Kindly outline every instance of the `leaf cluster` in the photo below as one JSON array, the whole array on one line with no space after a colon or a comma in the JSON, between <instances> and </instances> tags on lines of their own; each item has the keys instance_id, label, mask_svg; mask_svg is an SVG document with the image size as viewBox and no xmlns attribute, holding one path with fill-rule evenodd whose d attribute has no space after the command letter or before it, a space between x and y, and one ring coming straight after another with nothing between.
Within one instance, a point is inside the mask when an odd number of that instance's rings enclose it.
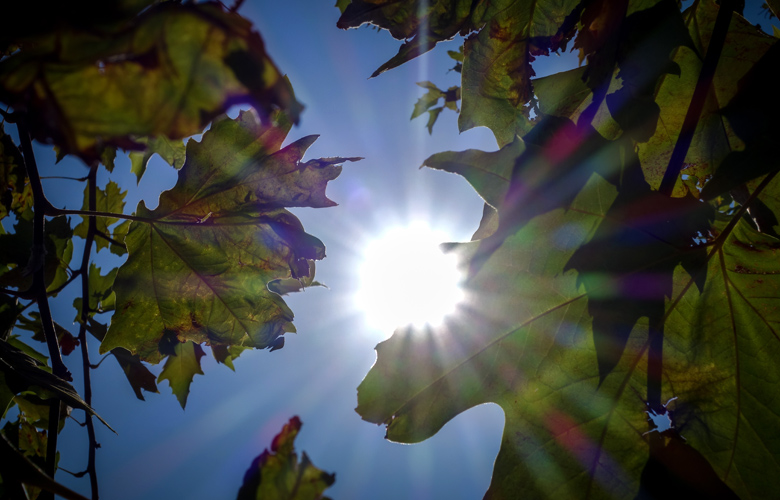
<instances>
[{"instance_id":1,"label":"leaf cluster","mask_svg":"<svg viewBox=\"0 0 780 500\"><path fill-rule=\"evenodd\" d=\"M327 183L341 173L341 163L360 159L338 157L302 160L317 135L285 143L304 106L297 101L290 83L267 54L263 40L245 17L217 2L179 2L128 0L105 6L92 2L26 2L3 6L3 18L19 20L0 33L0 101L4 106L0 128L0 369L0 413L5 421L1 441L0 494L4 498L60 496L84 498L52 480L57 466L57 437L72 409L84 412L90 452L86 470L76 476L89 475L93 499L98 497L95 458L96 443L92 416L106 424L93 408L89 373L102 365L90 362L88 334L100 343L100 352L116 359L139 400L165 379L183 408L206 350L227 367L247 348L278 350L284 345L284 333L294 332L293 314L281 295L314 285L314 261L326 257L323 242L306 232L290 208L335 206L325 193ZM82 161L85 177L57 181L84 184L81 210L61 209L48 202L32 147L31 139L54 147L58 161L69 155ZM128 162L139 183L155 153L179 172L177 184L162 194L157 209L125 207L126 192L110 176ZM81 292L73 302L75 318L54 318L49 305L65 287L81 284ZM70 384L70 369L76 349L80 352L85 387L80 392ZM244 108L235 119L225 114L236 104ZM281 453L291 455L295 428ZM110 180L98 185L98 171L104 169ZM74 240L83 239L82 252L74 256ZM310 464L304 453L303 471L308 482ZM37 342L46 343L47 356L32 346ZM149 365L165 362L158 376ZM123 264L104 270L121 257ZM65 327L72 319L77 332ZM321 476L330 485L333 476Z\"/></svg>"},{"instance_id":2,"label":"leaf cluster","mask_svg":"<svg viewBox=\"0 0 780 500\"><path fill-rule=\"evenodd\" d=\"M699 0L683 11L672 1L572 2L466 2L445 0L420 7L417 2L353 2L344 9L338 27L347 28L370 22L405 41L398 54L377 72L399 65L457 34L464 35L459 129L485 125L495 134L500 150L443 152L426 159L424 166L462 175L486 201L483 219L471 242L447 245L467 269L469 302L444 325L427 331L403 328L377 347L377 362L358 389L358 412L367 421L386 425L389 440L410 443L427 439L457 414L486 401L501 405L507 419L487 498L656 498L671 488L695 498L770 497L778 487L778 392L780 388L778 282L778 162L768 139L777 136L772 72L779 66L777 41L734 12L732 3ZM533 58L566 48L569 41L580 54L581 68L534 79ZM441 91L425 82L428 91L415 106L413 117L433 106ZM660 430L650 416L669 415L671 427Z\"/></svg>"}]
</instances>

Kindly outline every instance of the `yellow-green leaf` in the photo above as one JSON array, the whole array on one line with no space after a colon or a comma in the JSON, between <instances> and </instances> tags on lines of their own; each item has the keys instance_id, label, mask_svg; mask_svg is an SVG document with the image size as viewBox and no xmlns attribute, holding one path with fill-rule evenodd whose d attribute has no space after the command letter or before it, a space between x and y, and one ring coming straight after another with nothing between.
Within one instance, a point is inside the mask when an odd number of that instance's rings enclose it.
<instances>
[{"instance_id":1,"label":"yellow-green leaf","mask_svg":"<svg viewBox=\"0 0 780 500\"><path fill-rule=\"evenodd\" d=\"M31 133L39 141L55 143L64 154L77 154L88 163L99 161L106 145L136 150L140 147L130 138L165 136L173 140L199 133L209 121L232 105L243 102L251 104L263 113L282 108L295 122L302 107L295 99L291 87L267 55L260 35L252 30L250 22L237 14L225 11L219 3L194 3L160 2L141 13L134 22L81 30L64 25L58 31L41 33L15 54L0 63L0 100L20 110L29 111Z\"/></svg>"},{"instance_id":2,"label":"yellow-green leaf","mask_svg":"<svg viewBox=\"0 0 780 500\"><path fill-rule=\"evenodd\" d=\"M177 398L183 408L185 407L189 393L189 389L193 379L196 374L203 374L200 364L200 360L205 354L201 346L192 342L186 342L182 343L178 343L174 346L173 351L168 357L164 367L157 380L158 384L164 380L168 380L173 393ZM136 394L140 394L139 390Z\"/></svg>"},{"instance_id":3,"label":"yellow-green leaf","mask_svg":"<svg viewBox=\"0 0 780 500\"><path fill-rule=\"evenodd\" d=\"M335 204L325 196L326 183L341 173L340 163L358 158L328 158L301 162L304 152L317 137L307 137L278 150L288 130L259 124L252 113L243 113L235 120L226 119L215 123L200 142L189 141L186 159L175 188L162 194L158 208L151 212L141 203L136 214L144 220L132 224L126 239L129 257L118 273L114 287L117 299L116 311L100 351L106 352L116 347L124 347L144 360L156 363L163 357L158 344L170 335L183 342L279 348L282 342L281 334L294 330L291 322L293 315L280 296L268 290L267 285L271 280L309 276L309 261L323 258L326 250L319 240L305 233L299 221L283 207L303 206L326 207Z\"/></svg>"},{"instance_id":4,"label":"yellow-green leaf","mask_svg":"<svg viewBox=\"0 0 780 500\"><path fill-rule=\"evenodd\" d=\"M267 448L253 462L245 474L243 483L236 500L329 500L322 496L323 492L335 482L335 474L327 473L314 466L304 451L299 462L294 447L294 441L302 425L300 419L296 416L291 418L281 431L273 440L270 452Z\"/></svg>"}]
</instances>

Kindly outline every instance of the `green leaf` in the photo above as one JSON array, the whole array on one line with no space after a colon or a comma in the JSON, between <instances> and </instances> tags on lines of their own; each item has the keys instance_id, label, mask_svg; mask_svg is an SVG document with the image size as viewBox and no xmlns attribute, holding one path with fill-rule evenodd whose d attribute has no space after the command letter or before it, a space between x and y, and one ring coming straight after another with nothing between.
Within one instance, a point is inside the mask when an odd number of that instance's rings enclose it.
<instances>
[{"instance_id":1,"label":"green leaf","mask_svg":"<svg viewBox=\"0 0 780 500\"><path fill-rule=\"evenodd\" d=\"M764 54L776 40L762 32L739 15L734 15L729 26L728 41L724 46L713 81L713 88L698 122L691 146L686 156L682 174L686 176L686 181L677 183L673 196L683 196L687 192L698 193L698 189L732 150L742 148L742 142L736 135L720 111L737 93L738 83ZM655 92L655 100L661 108L657 131L648 142L638 146L639 155L647 181L654 189L659 186L667 167L685 117L702 64L700 57L685 46L676 49L671 59L681 68L680 75L666 74L660 80ZM698 2L683 13L685 21L697 52L705 55L718 10L714 2Z\"/></svg>"},{"instance_id":2,"label":"green leaf","mask_svg":"<svg viewBox=\"0 0 780 500\"><path fill-rule=\"evenodd\" d=\"M577 5L578 1L570 0L559 2L544 1L527 3L504 0L489 3L476 8L474 16L484 25L478 34L467 39L464 44L464 57L462 73L462 109L459 119L459 129L463 131L479 126L486 126L493 132L500 146L510 143L517 134L522 135L530 129L529 116L530 108L526 106L534 95L531 80L535 73L531 65L537 55L547 55L550 49L556 50L558 41L554 39L565 19Z\"/></svg>"},{"instance_id":3,"label":"green leaf","mask_svg":"<svg viewBox=\"0 0 780 500\"><path fill-rule=\"evenodd\" d=\"M443 91L437 87L431 82L430 81L417 82L417 85L429 90L422 96L421 96L414 107L411 120L427 112L429 116L426 126L430 134L432 134L432 129L440 113L445 107L459 113L457 102L461 99L460 88L456 86L450 87L447 91ZM435 107L441 97L445 100L443 106Z\"/></svg>"},{"instance_id":4,"label":"green leaf","mask_svg":"<svg viewBox=\"0 0 780 500\"><path fill-rule=\"evenodd\" d=\"M124 209L124 201L127 191L121 190L118 184L113 181L109 181L104 189L96 188L96 211L110 213L122 214ZM119 221L117 217L95 217L96 223L96 230L100 233L107 235L111 234L109 227ZM82 221L74 228L73 235L86 239L88 231L88 217L82 216ZM89 195L90 187L86 186L84 192L84 196L82 210L89 211ZM98 251L109 246L109 242L103 238L99 237L94 240Z\"/></svg>"},{"instance_id":5,"label":"green leaf","mask_svg":"<svg viewBox=\"0 0 780 500\"><path fill-rule=\"evenodd\" d=\"M473 29L471 0L436 0L421 7L415 0L372 0L353 0L343 11L336 25L342 29L356 28L366 23L371 23L381 28L387 29L394 38L406 41L399 49L398 54L379 67L372 75L373 78L387 70L398 66L432 49L439 41L448 40L459 33L465 35Z\"/></svg>"},{"instance_id":6,"label":"green leaf","mask_svg":"<svg viewBox=\"0 0 780 500\"><path fill-rule=\"evenodd\" d=\"M22 487L22 484L38 487L56 494L68 500L86 500L86 498L53 480L9 442L6 436L0 433L0 454L2 467L0 471L3 480L2 487L5 493L14 498L28 498Z\"/></svg>"},{"instance_id":7,"label":"green leaf","mask_svg":"<svg viewBox=\"0 0 780 500\"><path fill-rule=\"evenodd\" d=\"M65 154L77 154L89 164L100 161L103 148L107 146L134 149L139 147L129 136L179 139L202 132L205 125L232 105L249 102L266 115L275 109L284 109L295 122L302 107L295 99L292 89L267 55L261 38L248 21L236 13L225 12L219 2L195 3L161 2L144 11L133 23L73 29L67 26L32 37L23 49L0 63L0 100L16 108L30 111L32 135L39 141L57 144Z\"/></svg>"},{"instance_id":8,"label":"green leaf","mask_svg":"<svg viewBox=\"0 0 780 500\"><path fill-rule=\"evenodd\" d=\"M18 218L14 228L14 233L6 234L0 234L0 262L6 265L8 270L4 272L0 267L0 286L9 287L14 287L22 291L28 290L32 284L32 274L35 263L31 261L30 249L33 241L33 232L32 212L28 210ZM45 222L45 257L44 266L47 291L51 292L66 283L69 277L68 271L73 249L72 237L73 231L70 226L68 218L64 216L59 216Z\"/></svg>"},{"instance_id":9,"label":"green leaf","mask_svg":"<svg viewBox=\"0 0 780 500\"><path fill-rule=\"evenodd\" d=\"M106 352L116 347L124 347L144 360L156 363L162 359L158 344L171 332L181 343L188 340L213 345L240 345L261 348L281 346L280 334L293 330L292 313L280 297L266 289L267 282L278 279L306 277L309 272L309 261L324 258L324 247L320 241L304 232L298 220L283 207L301 206L322 207L335 205L325 195L326 183L341 172L340 163L358 158L328 158L301 162L302 155L316 137L307 137L278 150L288 130L259 124L251 113L241 113L237 120L216 121L200 142L189 141L186 162L180 171L177 186L161 195L159 207L151 212L141 203L136 214L147 221L133 223L126 239L130 256L118 273L114 287L117 297L116 311L100 351Z\"/></svg>"},{"instance_id":10,"label":"green leaf","mask_svg":"<svg viewBox=\"0 0 780 500\"><path fill-rule=\"evenodd\" d=\"M179 402L183 409L186 404L190 390L190 386L195 375L199 374L203 375L200 365L200 360L205 354L201 346L192 342L185 342L183 343L178 343L174 346L173 351L168 357L163 369L157 380L158 384L164 380L168 380L173 393Z\"/></svg>"},{"instance_id":11,"label":"green leaf","mask_svg":"<svg viewBox=\"0 0 780 500\"><path fill-rule=\"evenodd\" d=\"M137 182L140 182L141 178L145 172L147 164L151 157L157 154L167 163L177 169L181 168L185 161L186 149L182 140L170 140L164 136L160 136L150 140L145 138L136 140L140 143L146 144L146 149L142 152L131 152L129 156L131 163L131 172L135 174L137 178Z\"/></svg>"},{"instance_id":12,"label":"green leaf","mask_svg":"<svg viewBox=\"0 0 780 500\"><path fill-rule=\"evenodd\" d=\"M278 435L273 439L270 452L267 448L251 464L244 477L244 481L239 491L237 500L328 500L321 494L335 482L335 474L326 473L313 465L304 451L300 461L294 449L294 441L302 425L300 419L296 416L291 418Z\"/></svg>"},{"instance_id":13,"label":"green leaf","mask_svg":"<svg viewBox=\"0 0 780 500\"><path fill-rule=\"evenodd\" d=\"M241 352L249 348L241 346L232 346L214 345L212 348L212 353L216 361L225 365L232 370L235 371L233 361L240 356Z\"/></svg>"},{"instance_id":14,"label":"green leaf","mask_svg":"<svg viewBox=\"0 0 780 500\"><path fill-rule=\"evenodd\" d=\"M307 288L312 287L326 287L321 282L314 281L315 267L315 262L310 260L308 276L303 276L297 279L293 278L274 280L268 283L267 287L271 291L279 295L283 296L291 293L303 291Z\"/></svg>"},{"instance_id":15,"label":"green leaf","mask_svg":"<svg viewBox=\"0 0 780 500\"><path fill-rule=\"evenodd\" d=\"M780 320L780 311L775 304L780 282L780 264L775 257L780 240L758 232L737 213L708 225L705 203L663 197L645 187L630 146L614 157L628 162L618 180L594 173L570 201L560 206L560 189L546 182L524 185L531 194L521 206L530 212L520 224L503 222L515 216L512 195L497 203L506 234L486 260L483 240L449 246L473 272L466 285L470 303L442 326L426 331L405 328L377 346L377 362L358 389L358 412L367 421L387 425L387 439L410 444L428 438L459 413L486 401L501 405L507 420L488 498L633 498L639 493L642 467L658 468L648 461L647 408L642 398L647 382L649 331L652 324L664 331L662 399L676 397L672 423L690 448L672 448L651 459L680 464L676 470L686 489L696 487L698 465L689 457L697 453L725 488L744 498L770 496L780 485L780 467L772 458L780 452L779 401L773 396L780 388L780 338L774 325ZM434 156L425 163L464 174L486 200L514 190L516 173L509 179L509 146L496 153L447 153ZM761 186L768 198L780 195L780 181ZM606 159L599 146L577 163ZM558 194L558 201L540 205L539 200ZM704 217L684 214L704 210ZM473 261L484 258L475 271Z\"/></svg>"},{"instance_id":16,"label":"green leaf","mask_svg":"<svg viewBox=\"0 0 780 500\"><path fill-rule=\"evenodd\" d=\"M342 14L351 1L352 0L336 0L335 8L336 6Z\"/></svg>"},{"instance_id":17,"label":"green leaf","mask_svg":"<svg viewBox=\"0 0 780 500\"><path fill-rule=\"evenodd\" d=\"M87 312L88 316L93 316L97 313L101 313L113 311L115 306L115 295L112 287L118 271L118 268L111 269L106 275L101 275L101 269L91 262L88 275L89 295L89 306ZM75 322L82 322L82 310L83 304L82 297L78 297L74 299L74 307L77 311L77 315L74 319Z\"/></svg>"},{"instance_id":18,"label":"green leaf","mask_svg":"<svg viewBox=\"0 0 780 500\"><path fill-rule=\"evenodd\" d=\"M436 87L431 82L418 82L417 85L428 89L428 91L420 97L414 107L411 117L413 119L423 114L430 108L436 105L440 98L444 97L444 93Z\"/></svg>"},{"instance_id":19,"label":"green leaf","mask_svg":"<svg viewBox=\"0 0 780 500\"><path fill-rule=\"evenodd\" d=\"M111 236L114 241L108 243L110 252L116 255L121 256L125 255L127 252L124 242L127 234L130 228L131 222L130 220L125 220L116 226L115 226Z\"/></svg>"},{"instance_id":20,"label":"green leaf","mask_svg":"<svg viewBox=\"0 0 780 500\"><path fill-rule=\"evenodd\" d=\"M94 416L110 429L114 431L78 394L74 388L67 382L40 367L40 361L11 345L4 340L0 340L0 368L4 373L7 386L14 394L18 394L29 389L34 389L37 395L44 399L56 398L72 407L81 409Z\"/></svg>"},{"instance_id":21,"label":"green leaf","mask_svg":"<svg viewBox=\"0 0 780 500\"><path fill-rule=\"evenodd\" d=\"M0 219L4 218L12 211L19 215L32 206L32 192L26 174L23 159L19 150L11 138L4 131L3 126L0 122Z\"/></svg>"}]
</instances>

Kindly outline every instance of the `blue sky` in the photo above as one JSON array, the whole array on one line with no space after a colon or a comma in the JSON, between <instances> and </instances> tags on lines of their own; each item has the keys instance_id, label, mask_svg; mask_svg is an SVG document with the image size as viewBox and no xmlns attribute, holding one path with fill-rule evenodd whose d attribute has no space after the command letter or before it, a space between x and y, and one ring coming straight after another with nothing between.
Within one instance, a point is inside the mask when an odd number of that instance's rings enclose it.
<instances>
[{"instance_id":1,"label":"blue sky","mask_svg":"<svg viewBox=\"0 0 780 500\"><path fill-rule=\"evenodd\" d=\"M354 303L364 247L390 227L420 220L446 233L452 241L468 240L478 225L483 203L463 179L457 176L418 168L426 157L439 151L473 149L496 150L495 140L486 128L458 134L455 114L445 110L429 136L424 117L410 122L412 106L423 91L413 83L429 79L443 88L459 83L445 50L457 50L459 40L443 44L432 52L374 79L366 78L397 51L399 44L386 33L367 29L340 31L335 26L339 14L329 1L288 0L283 2L246 2L240 12L254 22L281 71L287 73L305 109L300 126L291 131L288 142L310 134L321 134L306 157L363 156L365 161L346 164L341 177L331 182L327 194L340 206L324 209L295 210L309 232L325 242L328 256L318 267L316 276L330 288L313 288L287 299L296 316L297 334L288 334L284 349L275 352L247 351L235 362L236 372L203 357L204 376L196 377L184 412L165 382L160 385L160 394L146 394L146 402L137 400L115 360L109 359L93 374L94 407L118 432L118 436L98 425L98 471L102 498L115 500L178 498L197 499L234 498L247 468L291 416L299 415L304 424L295 446L306 451L315 465L338 476L328 494L333 498L421 498L430 499L481 498L488 487L503 428L503 412L496 405L483 405L458 416L429 441L409 446L384 441L384 429L362 421L356 411L356 388L375 360L374 345L393 333L370 328ZM153 207L160 191L174 185L176 172L155 158L137 190L127 159L121 159L111 178L129 189L127 211L142 198ZM71 422L61 436L61 467L81 471L86 463L87 440L85 431ZM73 161L54 166L52 149L40 146L35 150L43 175L85 175L85 168ZM51 179L43 184L54 205L81 208L81 189ZM546 74L576 66L576 56L539 58L537 74ZM55 320L68 327L75 315L71 296L64 294L55 304ZM88 495L88 482L59 472L57 479ZM107 259L105 249L100 255L105 270L119 262ZM426 286L410 277L410 286ZM75 387L82 388L76 370Z\"/></svg>"}]
</instances>

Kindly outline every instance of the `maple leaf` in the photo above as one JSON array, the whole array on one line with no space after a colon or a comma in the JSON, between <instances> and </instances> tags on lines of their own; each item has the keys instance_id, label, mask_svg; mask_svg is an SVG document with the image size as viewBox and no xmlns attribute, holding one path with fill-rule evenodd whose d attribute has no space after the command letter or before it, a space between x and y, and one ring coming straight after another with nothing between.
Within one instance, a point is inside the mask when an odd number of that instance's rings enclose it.
<instances>
[{"instance_id":1,"label":"maple leaf","mask_svg":"<svg viewBox=\"0 0 780 500\"><path fill-rule=\"evenodd\" d=\"M454 59L462 58L462 66L456 66L462 74L462 108L459 118L460 131L485 125L493 131L500 146L511 142L516 133L526 133L530 128L528 103L533 95L531 80L534 74L531 64L535 57L564 47L580 11L577 0L529 2L499 0L488 2L476 2L469 0L439 0L426 4L426 8L420 9L417 1L409 0L400 1L392 0L370 1L356 0L347 6L337 24L338 28L347 29L369 23L388 30L395 39L405 40L398 54L375 71L372 77L400 65L432 49L438 42L451 39L457 34L468 36L464 44L462 56L450 54ZM432 113L430 123L436 120Z\"/></svg>"},{"instance_id":2,"label":"maple leaf","mask_svg":"<svg viewBox=\"0 0 780 500\"><path fill-rule=\"evenodd\" d=\"M326 183L340 174L341 163L359 158L328 158L302 162L301 157L317 136L305 137L279 150L288 129L259 124L253 114L244 112L235 120L226 119L214 123L201 142L189 141L187 149L187 159L175 187L161 195L159 206L151 212L140 202L136 215L144 219L132 224L126 239L129 257L118 273L114 284L116 311L101 347L101 353L121 346L146 361L159 362L163 356L159 345L172 337L178 341L263 348L281 346L281 334L295 330L291 322L293 314L280 297L265 286L272 280L307 277L310 271L309 261L324 258L325 249L320 241L304 232L299 221L283 207L299 206L324 207L335 205L325 195Z\"/></svg>"},{"instance_id":3,"label":"maple leaf","mask_svg":"<svg viewBox=\"0 0 780 500\"><path fill-rule=\"evenodd\" d=\"M394 38L406 41L399 50L398 54L379 67L371 76L375 77L383 72L398 66L432 49L438 42L450 39L459 33L465 35L474 29L472 22L472 0L436 0L426 5L427 9L420 9L416 0L382 0L378 1L354 0L343 9L336 26L342 29L356 28L368 22L382 28L387 29Z\"/></svg>"},{"instance_id":4,"label":"maple leaf","mask_svg":"<svg viewBox=\"0 0 780 500\"><path fill-rule=\"evenodd\" d=\"M622 257L623 269L607 264L603 286L580 285L581 275L565 268L585 242L595 241L617 198L616 188L595 174L567 209L558 208L536 216L508 237L468 283L466 293L473 298L442 327L430 331L398 330L390 340L377 345L377 362L358 389L358 411L366 421L387 424L387 438L397 442L417 442L431 436L455 415L479 403L496 402L506 412L506 426L488 498L546 498L633 497L639 490L640 473L647 459L645 404L637 394L645 388L649 321L638 317L615 319L630 332L618 361L607 376L597 361L602 350L594 341L598 324L589 310L593 300L610 293L645 293L633 279L653 261L633 262ZM661 297L661 324L664 334L663 393L679 397L680 418L675 422L691 446L704 456L718 475L737 495L767 496L779 486L776 471L757 474L751 464L777 455L778 431L770 422L780 408L774 396L780 376L780 340L773 326L780 318L774 299L780 286L775 238L758 233L737 216L728 223L716 222L703 264L707 274L701 290L682 264L672 265L688 252L670 246L669 256L658 257L674 268L665 272L670 286ZM451 247L467 262L479 251L479 241ZM780 184L775 182L767 188L777 193Z\"/></svg>"},{"instance_id":5,"label":"maple leaf","mask_svg":"<svg viewBox=\"0 0 780 500\"><path fill-rule=\"evenodd\" d=\"M426 165L464 175L488 204L475 241L447 246L471 271L465 290L468 301L441 326L428 330L402 329L377 346L377 361L358 389L358 412L367 421L386 425L389 440L410 443L428 438L459 413L486 401L500 405L507 419L487 498L642 498L658 490L654 481L671 481L692 497L714 491L727 497L769 497L780 485L780 469L773 457L779 453L780 433L775 422L780 406L773 396L780 387L780 336L777 331L780 266L776 258L780 240L755 228L743 216L754 200L761 199L769 212L776 212L780 183L771 175L748 184L745 203L739 209L715 213L710 205L689 197L668 198L655 191L656 177L644 164L669 107L687 108L686 98L658 98L661 120L651 140L641 146L611 116L607 101L600 104L591 124L575 123L588 107L592 92L584 89L581 68L538 81L539 107L546 115L530 133L493 153L474 151L441 153L426 160ZM641 396L647 389L651 361L650 338L658 331L663 335L661 392L668 398L676 396L672 438L647 434L647 405ZM737 47L756 43L759 58L766 39L746 30L738 17L731 34ZM723 71L723 94L734 96L737 79ZM705 20L713 7L703 2L686 15ZM681 63L681 75L696 77L696 71ZM661 75L660 89L675 76ZM676 54L694 51L682 46Z\"/></svg>"},{"instance_id":6,"label":"maple leaf","mask_svg":"<svg viewBox=\"0 0 780 500\"><path fill-rule=\"evenodd\" d=\"M173 393L177 398L183 408L185 407L189 393L189 389L195 374L203 375L200 364L200 360L205 354L201 346L192 342L188 342L182 343L176 342L173 348L173 352L170 352L163 369L158 378L157 383L168 380Z\"/></svg>"},{"instance_id":7,"label":"maple leaf","mask_svg":"<svg viewBox=\"0 0 780 500\"><path fill-rule=\"evenodd\" d=\"M300 461L294 449L294 441L302 425L298 417L294 416L283 427L280 433L273 438L270 452L267 448L255 459L246 472L243 483L239 491L237 500L283 500L329 500L321 494L335 482L335 474L327 473L314 466L305 452L303 452Z\"/></svg>"},{"instance_id":8,"label":"maple leaf","mask_svg":"<svg viewBox=\"0 0 780 500\"><path fill-rule=\"evenodd\" d=\"M206 124L236 103L249 103L268 115L275 109L283 109L295 122L302 107L295 99L292 88L267 55L260 35L252 30L249 22L237 14L225 11L217 1L192 4L161 2L148 8L132 22L102 24L92 16L97 25L79 24L39 32L27 39L23 49L0 62L0 100L19 110L29 112L31 133L37 140L56 144L62 154L76 154L90 164L102 160L104 148L144 149L131 138L164 136L177 140L201 132Z\"/></svg>"}]
</instances>

